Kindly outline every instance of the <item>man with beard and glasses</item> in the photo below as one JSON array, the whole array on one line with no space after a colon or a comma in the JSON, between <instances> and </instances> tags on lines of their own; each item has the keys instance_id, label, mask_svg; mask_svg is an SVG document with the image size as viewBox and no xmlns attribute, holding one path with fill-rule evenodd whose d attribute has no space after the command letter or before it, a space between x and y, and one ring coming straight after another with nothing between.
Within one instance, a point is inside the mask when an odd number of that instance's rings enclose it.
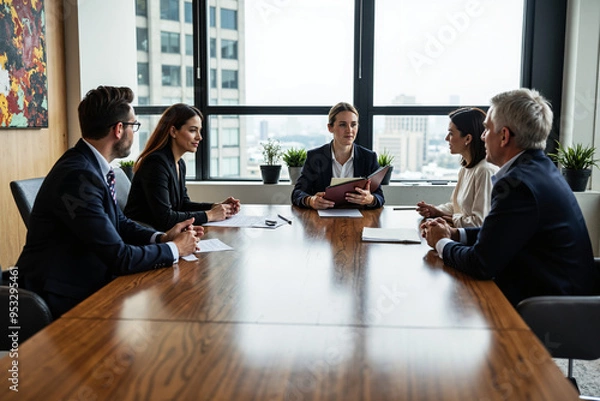
<instances>
[{"instance_id":1,"label":"man with beard and glasses","mask_svg":"<svg viewBox=\"0 0 600 401\"><path fill-rule=\"evenodd\" d=\"M170 266L177 262L180 256L188 255L196 250L198 240L203 234L203 227L193 225L193 218L179 223L164 233L145 227L125 217L116 203L114 173L109 162L129 155L134 134L139 128L131 103L134 97L131 88L100 86L89 91L79 105L78 110L82 138L58 160L46 177L40 189L31 213L26 243L18 261L20 286L35 292L45 299L53 314L57 318L110 281L116 276Z\"/></svg>"}]
</instances>

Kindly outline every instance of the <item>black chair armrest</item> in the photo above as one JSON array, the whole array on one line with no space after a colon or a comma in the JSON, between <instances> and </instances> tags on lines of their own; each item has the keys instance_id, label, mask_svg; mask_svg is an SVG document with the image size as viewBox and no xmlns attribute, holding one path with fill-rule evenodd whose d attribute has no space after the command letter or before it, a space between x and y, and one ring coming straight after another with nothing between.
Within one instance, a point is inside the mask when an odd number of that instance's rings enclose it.
<instances>
[{"instance_id":1,"label":"black chair armrest","mask_svg":"<svg viewBox=\"0 0 600 401\"><path fill-rule=\"evenodd\" d=\"M525 321L546 347L553 357L560 358L592 360L600 358L600 341L599 337L600 329L600 296L540 296L524 300L517 305L517 310Z\"/></svg>"}]
</instances>

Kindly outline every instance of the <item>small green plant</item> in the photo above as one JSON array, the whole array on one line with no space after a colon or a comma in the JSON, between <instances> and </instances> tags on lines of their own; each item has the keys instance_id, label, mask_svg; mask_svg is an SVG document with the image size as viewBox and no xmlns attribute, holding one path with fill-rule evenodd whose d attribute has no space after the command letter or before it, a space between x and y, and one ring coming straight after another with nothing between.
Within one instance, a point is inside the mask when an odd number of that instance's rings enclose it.
<instances>
[{"instance_id":1,"label":"small green plant","mask_svg":"<svg viewBox=\"0 0 600 401\"><path fill-rule=\"evenodd\" d=\"M307 155L307 151L301 148L297 149L293 147L283 153L282 158L288 167L302 167L306 161Z\"/></svg>"},{"instance_id":2,"label":"small green plant","mask_svg":"<svg viewBox=\"0 0 600 401\"><path fill-rule=\"evenodd\" d=\"M119 162L119 166L122 167L133 167L135 163L135 161L131 160L123 160Z\"/></svg>"},{"instance_id":3,"label":"small green plant","mask_svg":"<svg viewBox=\"0 0 600 401\"><path fill-rule=\"evenodd\" d=\"M378 156L378 164L382 167L389 165L393 165L392 164L394 160L394 156L390 153L384 147L384 151Z\"/></svg>"},{"instance_id":4,"label":"small green plant","mask_svg":"<svg viewBox=\"0 0 600 401\"><path fill-rule=\"evenodd\" d=\"M278 162L282 155L281 146L278 140L274 140L273 138L269 138L267 142L263 142L261 145L263 148L262 152L264 161L267 165L274 165Z\"/></svg>"},{"instance_id":5,"label":"small green plant","mask_svg":"<svg viewBox=\"0 0 600 401\"><path fill-rule=\"evenodd\" d=\"M567 169L580 170L587 169L593 166L598 167L597 163L599 159L594 159L595 147L589 146L584 146L581 144L576 144L575 146L563 147L557 140L557 148L556 153L550 153L548 154L554 161L559 163L563 168Z\"/></svg>"}]
</instances>

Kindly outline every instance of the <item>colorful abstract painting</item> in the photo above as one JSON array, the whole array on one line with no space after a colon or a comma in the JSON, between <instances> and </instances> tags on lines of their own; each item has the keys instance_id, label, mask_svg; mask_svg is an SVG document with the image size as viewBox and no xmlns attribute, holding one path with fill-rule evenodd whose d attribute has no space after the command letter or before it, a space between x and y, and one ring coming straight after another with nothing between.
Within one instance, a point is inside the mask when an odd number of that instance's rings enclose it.
<instances>
[{"instance_id":1,"label":"colorful abstract painting","mask_svg":"<svg viewBox=\"0 0 600 401\"><path fill-rule=\"evenodd\" d=\"M45 28L45 17L43 0L0 0L0 128L48 127L48 122L46 45Z\"/></svg>"}]
</instances>

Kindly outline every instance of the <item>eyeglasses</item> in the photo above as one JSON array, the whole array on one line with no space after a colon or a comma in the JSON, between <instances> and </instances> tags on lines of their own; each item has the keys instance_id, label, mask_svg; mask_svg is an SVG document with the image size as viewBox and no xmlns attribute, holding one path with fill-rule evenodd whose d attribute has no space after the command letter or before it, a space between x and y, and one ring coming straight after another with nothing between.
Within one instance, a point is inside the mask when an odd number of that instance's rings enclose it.
<instances>
[{"instance_id":1,"label":"eyeglasses","mask_svg":"<svg viewBox=\"0 0 600 401\"><path fill-rule=\"evenodd\" d=\"M133 122L129 122L119 121L114 123L108 126L108 127L112 127L117 124L120 123L125 126L132 126L132 131L137 133L141 125L141 123L137 120Z\"/></svg>"}]
</instances>

